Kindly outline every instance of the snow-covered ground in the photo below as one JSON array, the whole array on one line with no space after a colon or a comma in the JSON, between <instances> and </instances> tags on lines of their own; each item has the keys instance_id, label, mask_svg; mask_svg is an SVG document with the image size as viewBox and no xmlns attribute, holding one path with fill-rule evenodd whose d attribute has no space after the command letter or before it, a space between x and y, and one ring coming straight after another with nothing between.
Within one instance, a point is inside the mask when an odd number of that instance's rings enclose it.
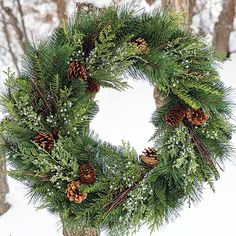
<instances>
[{"instance_id":1,"label":"snow-covered ground","mask_svg":"<svg viewBox=\"0 0 236 236\"><path fill-rule=\"evenodd\" d=\"M133 88L121 93L110 89L102 89L97 97L100 105L100 112L92 123L92 128L95 129L102 139L107 140L114 144L119 145L123 139L130 141L131 145L139 152L149 145L147 141L154 131L154 127L150 123L150 117L155 108L154 101L152 95L153 89L146 81L135 82L131 80L130 84ZM236 166L232 163L227 163L225 172L222 173L221 178L216 184L216 194L206 188L201 202L197 207L193 206L189 208L186 206L181 215L175 222L164 226L157 232L152 235L165 236L188 236L211 235L220 236L224 235L231 236L236 236L235 219L236 215L236 186L235 182L236 176ZM58 218L49 214L46 210L40 210L36 211L34 204L28 204L28 199L26 198L27 190L23 185L9 178L10 192L7 197L12 206L6 214L0 217L0 236L62 236L61 226ZM234 78L236 67L236 59L225 63L221 72L222 78L228 86L236 87L236 78ZM149 235L148 229L143 227L136 236L142 236ZM233 141L236 145L235 135Z\"/></svg>"}]
</instances>

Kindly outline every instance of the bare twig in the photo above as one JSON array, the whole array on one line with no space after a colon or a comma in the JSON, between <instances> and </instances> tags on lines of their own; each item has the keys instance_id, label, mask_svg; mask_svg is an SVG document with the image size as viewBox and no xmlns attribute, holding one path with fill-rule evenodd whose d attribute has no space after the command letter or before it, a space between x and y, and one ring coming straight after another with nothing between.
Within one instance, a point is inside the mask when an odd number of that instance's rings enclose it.
<instances>
[{"instance_id":1,"label":"bare twig","mask_svg":"<svg viewBox=\"0 0 236 236\"><path fill-rule=\"evenodd\" d=\"M127 188L126 188L117 194L117 196L111 202L106 205L105 204L105 208L107 208L107 210L106 214L107 214L113 210L113 209L118 207L124 203L127 198L129 193L135 189L138 185L145 177L146 175L151 169L147 169L147 170L143 172L138 180L131 186Z\"/></svg>"},{"instance_id":2,"label":"bare twig","mask_svg":"<svg viewBox=\"0 0 236 236\"><path fill-rule=\"evenodd\" d=\"M211 155L209 151L203 143L201 139L198 137L192 128L193 127L188 127L190 134L200 154L201 154L206 158L208 162L214 166L216 165L223 171L222 167L219 164L216 160L212 159Z\"/></svg>"},{"instance_id":3,"label":"bare twig","mask_svg":"<svg viewBox=\"0 0 236 236\"><path fill-rule=\"evenodd\" d=\"M31 78L32 86L36 93L37 93L37 97L38 95L43 101L45 108L44 106L43 113L46 114L47 114L48 111L49 113L53 114L56 107L56 101L55 103L54 98L52 99L51 95L49 100L48 97L44 90L43 90L37 82L37 79Z\"/></svg>"},{"instance_id":4,"label":"bare twig","mask_svg":"<svg viewBox=\"0 0 236 236\"><path fill-rule=\"evenodd\" d=\"M51 176L41 175L40 175L33 173L24 173L26 176L33 177L40 180L45 181L50 181Z\"/></svg>"}]
</instances>

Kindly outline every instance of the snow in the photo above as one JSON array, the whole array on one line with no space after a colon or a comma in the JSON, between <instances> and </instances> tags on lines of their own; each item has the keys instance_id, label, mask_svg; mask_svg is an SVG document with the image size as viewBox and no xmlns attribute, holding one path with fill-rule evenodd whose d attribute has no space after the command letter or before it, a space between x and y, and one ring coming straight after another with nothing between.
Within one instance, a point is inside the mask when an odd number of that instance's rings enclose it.
<instances>
[{"instance_id":1,"label":"snow","mask_svg":"<svg viewBox=\"0 0 236 236\"><path fill-rule=\"evenodd\" d=\"M150 122L150 118L155 108L154 100L152 95L153 89L147 82L141 81L134 82L130 80L131 89L121 93L110 89L102 89L97 98L99 102L100 111L92 123L92 127L99 135L102 139L117 145L121 144L122 140L128 141L134 146L139 154L144 148L152 145L147 141L154 132L154 128ZM189 208L186 206L174 223L166 224L158 231L152 234L154 236L188 236L211 235L220 236L224 235L231 236L235 236L236 232L235 223L236 205L235 201L236 197L236 185L234 181L236 177L235 164L228 162L225 167L225 172L221 173L221 178L216 184L216 193L214 193L207 188L205 189L202 201L196 206ZM9 177L8 179L10 192L7 196L7 201L11 204L11 208L7 213L0 217L0 236L62 236L61 224L59 218L49 214L47 210L37 210L34 204L30 203L26 195L27 191L25 186ZM236 80L235 76L236 64L236 52L232 56L232 60L225 63L220 71L222 79L226 85L236 88ZM35 30L32 30L32 35L37 30L38 36L43 35L53 26L46 23L44 27L40 27L36 22L32 21L33 16L29 15L26 22L32 29L32 25L36 25ZM144 226L135 236L144 236L149 235L148 229ZM236 33L232 33L230 41L232 50L236 50L235 45ZM109 4L110 0L96 0L96 3L100 6ZM150 9L144 0L140 0L140 4L143 8ZM46 6L41 6L40 10L44 15L48 9L44 9ZM216 19L219 9L214 12L214 20ZM232 141L236 148L236 137L234 136ZM58 24L54 20L53 25ZM30 3L24 0L25 4ZM197 18L196 20L195 27L197 26ZM106 236L103 232L102 236ZM50 10L54 9L51 6ZM234 116L236 111L234 109Z\"/></svg>"},{"instance_id":2,"label":"snow","mask_svg":"<svg viewBox=\"0 0 236 236\"><path fill-rule=\"evenodd\" d=\"M8 178L9 185L10 189L10 193L7 197L7 201L11 204L10 210L2 216L0 218L0 236L43 236L41 235L49 236L57 236L61 235L60 230L59 219L50 215L46 210L40 210L36 211L34 204L29 204L29 200L26 196L27 192L26 187L22 184L16 181L11 178Z\"/></svg>"}]
</instances>

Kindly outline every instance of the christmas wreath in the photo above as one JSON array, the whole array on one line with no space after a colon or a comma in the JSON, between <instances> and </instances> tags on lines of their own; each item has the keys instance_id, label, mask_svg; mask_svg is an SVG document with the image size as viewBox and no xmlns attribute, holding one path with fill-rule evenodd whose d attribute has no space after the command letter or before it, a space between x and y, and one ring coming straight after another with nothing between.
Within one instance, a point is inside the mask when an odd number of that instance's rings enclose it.
<instances>
[{"instance_id":1,"label":"christmas wreath","mask_svg":"<svg viewBox=\"0 0 236 236\"><path fill-rule=\"evenodd\" d=\"M1 124L2 151L13 168L9 173L13 177L24 182L29 188L31 197L36 200L40 199L41 206L60 216L67 227L94 227L107 230L109 235L130 235L145 222L154 230L177 214L186 201L190 203L199 200L205 181L214 191L214 180L218 179L223 160L229 156L231 135L233 128L229 121L231 113L231 105L228 96L230 90L220 81L216 62L219 58L207 44L199 37L182 29L179 16L172 12L159 12L153 15L126 9L108 8L88 14L83 13L77 14L68 22L55 29L50 36L38 43L28 43L22 59L22 74L16 77L10 70L7 71L6 90L1 100L5 110L8 115ZM162 97L162 105L153 113L152 122L155 127L155 132L152 138L156 146L147 148L140 156L127 142L117 147L99 139L89 127L90 122L99 110L95 96L101 87L122 90L128 88L128 83L123 79L125 74L129 74L135 79L146 79L158 90Z\"/></svg>"}]
</instances>

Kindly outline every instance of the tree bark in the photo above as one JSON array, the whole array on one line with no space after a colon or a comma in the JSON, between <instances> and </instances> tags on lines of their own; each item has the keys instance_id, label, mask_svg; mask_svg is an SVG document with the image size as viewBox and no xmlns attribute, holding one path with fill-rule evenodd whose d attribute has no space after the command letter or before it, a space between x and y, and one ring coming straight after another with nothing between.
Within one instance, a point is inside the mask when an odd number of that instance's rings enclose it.
<instances>
[{"instance_id":1,"label":"tree bark","mask_svg":"<svg viewBox=\"0 0 236 236\"><path fill-rule=\"evenodd\" d=\"M25 46L25 42L26 38L24 37L24 33L19 24L18 18L15 15L13 11L10 7L7 7L3 5L3 2L1 2L1 6L3 11L4 11L5 15L8 16L7 24L8 22L11 25L15 32L19 43L21 46L21 48L24 48Z\"/></svg>"},{"instance_id":2,"label":"tree bark","mask_svg":"<svg viewBox=\"0 0 236 236\"><path fill-rule=\"evenodd\" d=\"M6 203L6 195L9 191L5 173L6 171L6 164L4 158L0 158L0 216L4 214L10 207L10 204Z\"/></svg>"},{"instance_id":3,"label":"tree bark","mask_svg":"<svg viewBox=\"0 0 236 236\"><path fill-rule=\"evenodd\" d=\"M18 74L20 73L19 67L18 65L18 61L16 56L11 45L11 38L10 33L8 28L6 19L5 15L5 11L4 13L2 9L1 13L2 29L2 30L5 35L6 40L8 48L8 49L12 58L12 60L14 64ZM0 6L3 10L4 8L3 1L0 1Z\"/></svg>"},{"instance_id":4,"label":"tree bark","mask_svg":"<svg viewBox=\"0 0 236 236\"><path fill-rule=\"evenodd\" d=\"M224 0L223 3L223 8L219 16L219 20L215 23L213 37L213 44L217 50L227 57L229 57L230 53L229 48L229 41L230 35L233 30L233 26L235 15L235 11L236 1L234 0Z\"/></svg>"},{"instance_id":5,"label":"tree bark","mask_svg":"<svg viewBox=\"0 0 236 236\"><path fill-rule=\"evenodd\" d=\"M192 23L192 19L194 14L194 9L196 4L196 0L162 0L162 6L165 8L169 9L173 9L175 10L183 13L184 21L184 26L189 30Z\"/></svg>"},{"instance_id":6,"label":"tree bark","mask_svg":"<svg viewBox=\"0 0 236 236\"><path fill-rule=\"evenodd\" d=\"M99 236L100 234L100 233L99 229L93 228L92 227L88 228L79 229L79 230L67 228L65 224L64 225L63 220L61 217L61 220L63 228L63 235L66 236Z\"/></svg>"},{"instance_id":7,"label":"tree bark","mask_svg":"<svg viewBox=\"0 0 236 236\"><path fill-rule=\"evenodd\" d=\"M59 21L66 20L67 18L66 9L67 7L66 0L56 0L57 9L57 13Z\"/></svg>"},{"instance_id":8,"label":"tree bark","mask_svg":"<svg viewBox=\"0 0 236 236\"><path fill-rule=\"evenodd\" d=\"M78 231L76 230L66 229L64 227L63 231L63 235L66 236L99 236L100 234L98 230L91 228L87 228L89 229Z\"/></svg>"}]
</instances>

